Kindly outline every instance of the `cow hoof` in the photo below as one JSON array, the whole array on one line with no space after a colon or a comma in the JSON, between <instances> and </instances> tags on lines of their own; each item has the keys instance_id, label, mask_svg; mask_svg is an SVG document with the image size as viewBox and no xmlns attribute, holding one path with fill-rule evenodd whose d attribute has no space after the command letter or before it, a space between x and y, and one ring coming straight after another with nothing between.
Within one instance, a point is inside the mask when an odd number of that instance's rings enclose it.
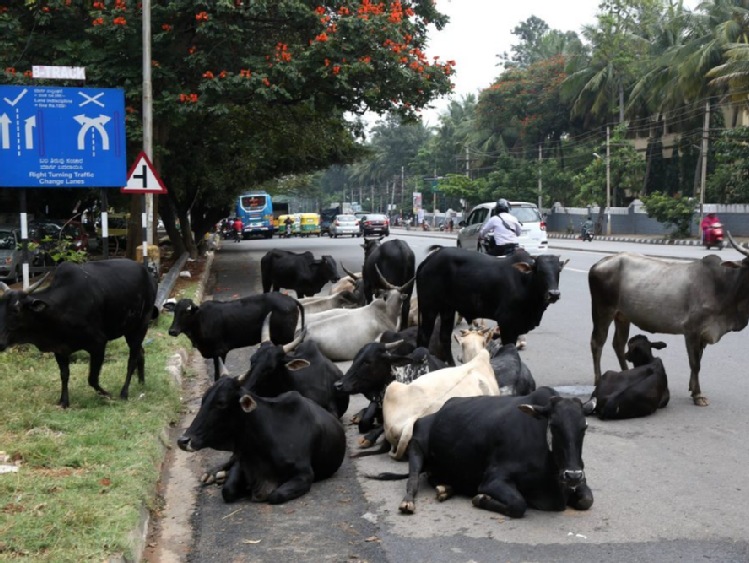
<instances>
[{"instance_id":1,"label":"cow hoof","mask_svg":"<svg viewBox=\"0 0 749 563\"><path fill-rule=\"evenodd\" d=\"M453 496L453 488L447 485L439 485L435 488L436 492L436 498L439 502L443 502L447 500Z\"/></svg>"},{"instance_id":2,"label":"cow hoof","mask_svg":"<svg viewBox=\"0 0 749 563\"><path fill-rule=\"evenodd\" d=\"M215 483L215 475L211 473L206 472L201 475L200 480L201 484L205 485L209 485Z\"/></svg>"},{"instance_id":3,"label":"cow hoof","mask_svg":"<svg viewBox=\"0 0 749 563\"><path fill-rule=\"evenodd\" d=\"M358 414L354 415L353 415L351 419L351 424L354 425L358 424L360 422L361 418L362 417Z\"/></svg>"},{"instance_id":4,"label":"cow hoof","mask_svg":"<svg viewBox=\"0 0 749 563\"><path fill-rule=\"evenodd\" d=\"M403 500L399 506L399 509L402 514L413 514L415 511L415 502L411 501Z\"/></svg>"},{"instance_id":5,"label":"cow hoof","mask_svg":"<svg viewBox=\"0 0 749 563\"><path fill-rule=\"evenodd\" d=\"M694 404L697 406L701 407L705 407L709 405L709 403L708 399L704 396L700 395L693 397Z\"/></svg>"},{"instance_id":6,"label":"cow hoof","mask_svg":"<svg viewBox=\"0 0 749 563\"><path fill-rule=\"evenodd\" d=\"M476 494L472 499L472 504L474 507L481 508L484 501L489 498L488 495L482 494Z\"/></svg>"},{"instance_id":7,"label":"cow hoof","mask_svg":"<svg viewBox=\"0 0 749 563\"><path fill-rule=\"evenodd\" d=\"M372 446L372 442L364 437L361 437L358 442L361 449L362 448L368 448Z\"/></svg>"},{"instance_id":8,"label":"cow hoof","mask_svg":"<svg viewBox=\"0 0 749 563\"><path fill-rule=\"evenodd\" d=\"M522 350L526 348L527 343L523 340L524 341L518 341L516 345L516 349L518 350Z\"/></svg>"}]
</instances>

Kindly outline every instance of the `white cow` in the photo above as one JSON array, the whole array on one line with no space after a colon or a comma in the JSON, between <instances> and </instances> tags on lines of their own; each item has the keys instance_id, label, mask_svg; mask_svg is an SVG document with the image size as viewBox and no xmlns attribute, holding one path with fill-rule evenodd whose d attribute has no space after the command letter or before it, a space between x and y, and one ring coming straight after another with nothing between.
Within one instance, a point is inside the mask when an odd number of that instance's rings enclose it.
<instances>
[{"instance_id":1,"label":"white cow","mask_svg":"<svg viewBox=\"0 0 749 563\"><path fill-rule=\"evenodd\" d=\"M389 384L385 391L383 402L383 413L385 438L391 445L390 455L395 459L402 459L405 453L413 433L413 427L417 419L438 411L449 398L487 395L500 396L500 389L490 362L489 352L482 348L470 362L457 366L434 371L423 375L409 384L405 384L395 381Z\"/></svg>"},{"instance_id":2,"label":"white cow","mask_svg":"<svg viewBox=\"0 0 749 563\"><path fill-rule=\"evenodd\" d=\"M306 317L307 337L316 341L322 353L332 361L353 360L357 352L367 343L374 342L381 333L387 330L396 331L400 313L401 303L407 297L396 290L391 290L384 299L376 299L368 305L354 309L343 309L319 313Z\"/></svg>"}]
</instances>

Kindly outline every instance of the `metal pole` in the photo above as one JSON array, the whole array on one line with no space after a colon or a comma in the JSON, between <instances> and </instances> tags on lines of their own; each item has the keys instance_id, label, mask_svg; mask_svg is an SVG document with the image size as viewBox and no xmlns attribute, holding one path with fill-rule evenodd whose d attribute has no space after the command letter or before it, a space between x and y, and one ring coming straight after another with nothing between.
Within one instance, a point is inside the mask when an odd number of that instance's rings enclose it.
<instances>
[{"instance_id":1,"label":"metal pole","mask_svg":"<svg viewBox=\"0 0 749 563\"><path fill-rule=\"evenodd\" d=\"M538 164L539 168L538 169L538 209L542 212L542 167L541 169L542 163L542 147L543 146L539 145L538 150Z\"/></svg>"},{"instance_id":2,"label":"metal pole","mask_svg":"<svg viewBox=\"0 0 749 563\"><path fill-rule=\"evenodd\" d=\"M101 216L100 220L102 237L102 254L104 259L108 259L109 255L109 244L108 221L108 201L106 189L100 189L101 209Z\"/></svg>"},{"instance_id":3,"label":"metal pole","mask_svg":"<svg viewBox=\"0 0 749 563\"><path fill-rule=\"evenodd\" d=\"M611 191L610 168L610 127L607 125L606 136L606 185L607 227L607 235L611 235Z\"/></svg>"},{"instance_id":4,"label":"metal pole","mask_svg":"<svg viewBox=\"0 0 749 563\"><path fill-rule=\"evenodd\" d=\"M20 212L21 234L22 260L22 275L23 289L28 290L30 283L30 274L28 240L28 224L27 199L26 188L19 189L20 195ZM15 275L15 271L11 273Z\"/></svg>"},{"instance_id":5,"label":"metal pole","mask_svg":"<svg viewBox=\"0 0 749 563\"><path fill-rule=\"evenodd\" d=\"M153 113L152 84L151 67L152 63L151 44L151 0L142 0L142 42L143 102L143 149L150 160L154 163L153 152ZM147 244L153 244L154 239L153 226L154 221L153 214L153 194L145 194L145 211L147 219L146 238ZM144 263L147 263L147 252L144 251Z\"/></svg>"},{"instance_id":6,"label":"metal pole","mask_svg":"<svg viewBox=\"0 0 749 563\"><path fill-rule=\"evenodd\" d=\"M701 148L701 171L700 194L699 202L700 224L701 225L704 213L705 188L706 176L709 129L710 115L710 103L706 101Z\"/></svg>"}]
</instances>

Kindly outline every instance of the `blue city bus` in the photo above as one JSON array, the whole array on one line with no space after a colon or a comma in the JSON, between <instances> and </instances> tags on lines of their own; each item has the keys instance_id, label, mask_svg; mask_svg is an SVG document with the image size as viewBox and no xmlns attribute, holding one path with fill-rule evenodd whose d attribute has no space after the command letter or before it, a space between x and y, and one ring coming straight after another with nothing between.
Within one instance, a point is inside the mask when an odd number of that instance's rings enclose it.
<instances>
[{"instance_id":1,"label":"blue city bus","mask_svg":"<svg viewBox=\"0 0 749 563\"><path fill-rule=\"evenodd\" d=\"M272 199L270 195L264 191L257 191L243 194L238 197L236 208L236 216L242 220L244 227L243 234L243 238L248 238L252 236L262 236L266 238L271 238L273 234L273 208Z\"/></svg>"}]
</instances>

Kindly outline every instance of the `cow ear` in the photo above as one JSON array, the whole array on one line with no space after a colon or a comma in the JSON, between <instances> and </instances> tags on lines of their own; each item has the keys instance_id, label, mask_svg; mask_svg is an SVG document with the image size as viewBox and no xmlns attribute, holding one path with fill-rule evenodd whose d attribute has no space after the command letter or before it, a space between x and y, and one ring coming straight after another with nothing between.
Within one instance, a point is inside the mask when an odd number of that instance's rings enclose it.
<instances>
[{"instance_id":1,"label":"cow ear","mask_svg":"<svg viewBox=\"0 0 749 563\"><path fill-rule=\"evenodd\" d=\"M532 416L538 419L544 418L548 416L549 406L543 407L537 405L527 404L521 404L517 406L519 410L524 413Z\"/></svg>"},{"instance_id":2,"label":"cow ear","mask_svg":"<svg viewBox=\"0 0 749 563\"><path fill-rule=\"evenodd\" d=\"M651 343L651 348L660 349L658 350L663 349L667 347L667 344L663 342L655 342Z\"/></svg>"},{"instance_id":3,"label":"cow ear","mask_svg":"<svg viewBox=\"0 0 749 563\"><path fill-rule=\"evenodd\" d=\"M253 399L251 395L247 394L240 397L240 405L242 409L243 409L245 413L251 413L257 406L257 402Z\"/></svg>"},{"instance_id":4,"label":"cow ear","mask_svg":"<svg viewBox=\"0 0 749 563\"><path fill-rule=\"evenodd\" d=\"M285 364L285 367L290 371L296 371L310 366L310 362L307 360L299 358L290 361Z\"/></svg>"},{"instance_id":5,"label":"cow ear","mask_svg":"<svg viewBox=\"0 0 749 563\"><path fill-rule=\"evenodd\" d=\"M561 262L560 269L560 273L563 270L564 266L568 263L570 259L568 259Z\"/></svg>"},{"instance_id":6,"label":"cow ear","mask_svg":"<svg viewBox=\"0 0 749 563\"><path fill-rule=\"evenodd\" d=\"M175 310L176 306L176 300L172 298L165 301L162 307L162 309L169 312L173 312Z\"/></svg>"},{"instance_id":7,"label":"cow ear","mask_svg":"<svg viewBox=\"0 0 749 563\"><path fill-rule=\"evenodd\" d=\"M532 266L529 264L525 262L519 262L512 265L512 267L524 274L529 274L532 270Z\"/></svg>"},{"instance_id":8,"label":"cow ear","mask_svg":"<svg viewBox=\"0 0 749 563\"><path fill-rule=\"evenodd\" d=\"M597 397L590 397L592 398L583 404L583 411L586 416L590 415L594 413L597 405Z\"/></svg>"},{"instance_id":9,"label":"cow ear","mask_svg":"<svg viewBox=\"0 0 749 563\"><path fill-rule=\"evenodd\" d=\"M32 311L38 313L42 312L47 308L47 304L43 301L38 299L32 299L28 304L28 308Z\"/></svg>"}]
</instances>

